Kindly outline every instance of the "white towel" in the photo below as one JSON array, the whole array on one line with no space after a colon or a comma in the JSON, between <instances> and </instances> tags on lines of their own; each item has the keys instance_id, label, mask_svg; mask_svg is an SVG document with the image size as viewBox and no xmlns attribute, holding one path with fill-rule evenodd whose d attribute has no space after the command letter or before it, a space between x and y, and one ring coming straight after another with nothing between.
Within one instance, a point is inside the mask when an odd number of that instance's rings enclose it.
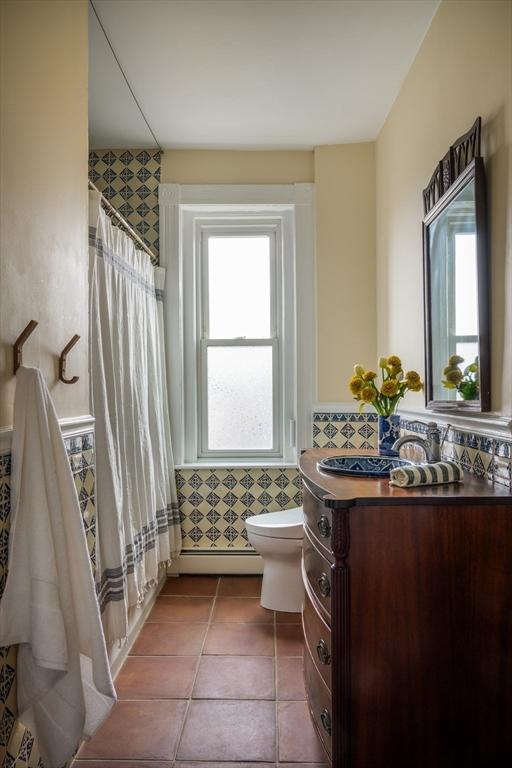
<instances>
[{"instance_id":1,"label":"white towel","mask_svg":"<svg viewBox=\"0 0 512 768\"><path fill-rule=\"evenodd\" d=\"M36 737L45 768L57 768L71 758L81 739L90 737L106 718L116 699L110 671L79 504L67 454L55 410L41 372L37 369L20 367L17 373L12 450L12 513L7 584L0 605L0 646L18 645L18 718Z\"/></svg>"}]
</instances>

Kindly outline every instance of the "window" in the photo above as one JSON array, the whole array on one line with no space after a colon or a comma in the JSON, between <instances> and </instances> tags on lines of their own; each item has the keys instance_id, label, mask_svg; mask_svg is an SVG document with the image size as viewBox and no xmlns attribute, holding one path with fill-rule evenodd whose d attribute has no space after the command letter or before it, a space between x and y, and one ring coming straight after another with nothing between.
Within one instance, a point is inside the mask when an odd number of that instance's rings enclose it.
<instances>
[{"instance_id":1,"label":"window","mask_svg":"<svg viewBox=\"0 0 512 768\"><path fill-rule=\"evenodd\" d=\"M280 454L279 430L280 350L278 342L280 334L279 319L281 314L280 299L277 283L275 230L236 225L219 232L206 229L202 231L201 318L201 403L200 412L201 434L200 456L212 454L234 455Z\"/></svg>"},{"instance_id":2,"label":"window","mask_svg":"<svg viewBox=\"0 0 512 768\"><path fill-rule=\"evenodd\" d=\"M163 239L161 261L168 267L166 313L172 440L177 466L296 464L299 447L309 445L314 379L314 274L311 184L284 187L205 187L161 185L160 192ZM297 186L304 200L299 215L294 200ZM249 202L236 202L242 194ZM261 199L268 194L269 203Z\"/></svg>"}]
</instances>

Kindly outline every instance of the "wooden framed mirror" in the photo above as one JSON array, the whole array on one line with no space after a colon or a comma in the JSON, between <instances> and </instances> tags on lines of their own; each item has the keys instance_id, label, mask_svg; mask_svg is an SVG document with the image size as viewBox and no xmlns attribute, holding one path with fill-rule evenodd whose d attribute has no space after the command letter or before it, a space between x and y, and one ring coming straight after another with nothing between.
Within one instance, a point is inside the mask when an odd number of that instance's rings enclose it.
<instances>
[{"instance_id":1,"label":"wooden framed mirror","mask_svg":"<svg viewBox=\"0 0 512 768\"><path fill-rule=\"evenodd\" d=\"M425 339L425 383L426 407L435 410L453 410L483 412L490 410L489 272L488 266L485 179L484 163L480 153L481 118L477 118L471 129L454 143L438 165L428 185L423 192L424 209L423 230Z\"/></svg>"}]
</instances>

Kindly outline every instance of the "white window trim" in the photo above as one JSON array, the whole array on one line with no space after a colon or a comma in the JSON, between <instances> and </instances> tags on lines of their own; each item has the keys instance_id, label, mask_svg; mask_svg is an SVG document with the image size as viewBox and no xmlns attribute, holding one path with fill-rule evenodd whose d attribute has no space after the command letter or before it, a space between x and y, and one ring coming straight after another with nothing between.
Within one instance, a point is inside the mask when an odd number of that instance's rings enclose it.
<instances>
[{"instance_id":1,"label":"white window trim","mask_svg":"<svg viewBox=\"0 0 512 768\"><path fill-rule=\"evenodd\" d=\"M296 466L300 450L311 446L312 405L316 398L316 313L315 308L316 280L314 236L314 184L276 185L193 185L161 184L159 188L161 242L160 257L161 264L166 270L166 302L164 306L172 440L176 467ZM186 211L205 212L212 210L228 214L236 210L237 215L261 213L268 219L280 211L293 229L293 240L295 248L295 267L293 291L295 298L296 314L294 354L296 376L293 407L295 414L295 447L287 452L283 458L271 459L264 457L244 460L228 459L217 460L210 457L195 461L187 460L187 446L185 423L190 423L191 413L185 413L186 401L192 398L185 398L185 375L183 311L191 309L184 306L184 270L190 267L190 263L185 264L182 242L187 220Z\"/></svg>"}]
</instances>

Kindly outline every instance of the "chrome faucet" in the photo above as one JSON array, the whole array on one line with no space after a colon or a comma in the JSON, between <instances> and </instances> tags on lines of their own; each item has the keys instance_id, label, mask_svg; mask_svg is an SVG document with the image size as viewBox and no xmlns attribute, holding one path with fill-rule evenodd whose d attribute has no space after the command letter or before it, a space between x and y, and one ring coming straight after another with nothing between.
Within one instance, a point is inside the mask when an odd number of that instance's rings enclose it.
<instances>
[{"instance_id":1,"label":"chrome faucet","mask_svg":"<svg viewBox=\"0 0 512 768\"><path fill-rule=\"evenodd\" d=\"M427 422L427 436L424 438L414 435L406 435L399 438L393 445L393 450L398 451L403 446L407 444L415 444L421 446L425 452L427 461L432 462L437 462L441 460L441 436L439 428L435 422ZM423 422L417 421L413 421L408 424L422 424Z\"/></svg>"}]
</instances>

